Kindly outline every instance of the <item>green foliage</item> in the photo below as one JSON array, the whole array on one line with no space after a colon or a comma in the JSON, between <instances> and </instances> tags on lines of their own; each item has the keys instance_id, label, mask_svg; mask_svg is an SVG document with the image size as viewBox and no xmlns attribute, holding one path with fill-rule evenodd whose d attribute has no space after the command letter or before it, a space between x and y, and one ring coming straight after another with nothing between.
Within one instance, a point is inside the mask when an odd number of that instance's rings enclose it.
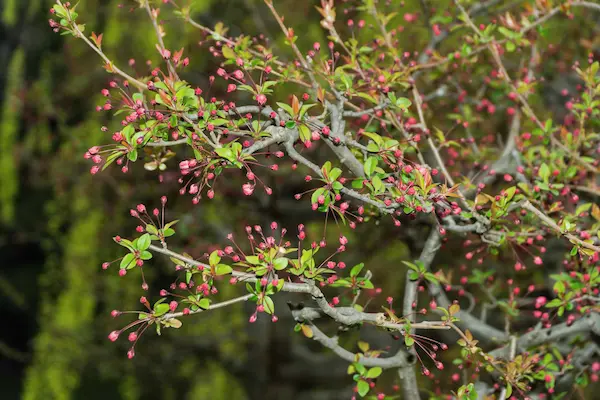
<instances>
[{"instance_id":1,"label":"green foliage","mask_svg":"<svg viewBox=\"0 0 600 400\"><path fill-rule=\"evenodd\" d=\"M35 341L35 358L28 370L23 398L32 400L48 396L60 400L72 398L72 391L77 388L80 378L81 366L87 362L92 336L91 325L97 300L89 285L95 280L96 270L82 267L90 262L97 264L98 260L95 249L98 245L98 229L103 219L100 211L90 211L90 200L84 195L87 184L83 181L81 185L73 191L73 206L71 218L75 221L65 241L65 254L62 263L63 267L62 292L55 301L49 298L45 299L40 318L41 330Z\"/></svg>"},{"instance_id":2,"label":"green foliage","mask_svg":"<svg viewBox=\"0 0 600 400\"><path fill-rule=\"evenodd\" d=\"M0 220L4 223L8 224L13 223L14 213L14 202L17 194L18 184L18 178L17 149L16 145L18 132L20 127L20 114L22 110L23 104L21 93L23 89L23 73L25 53L21 50L14 53L9 65L7 80L8 84L5 89L5 98L0 117L0 179L2 187L0 191ZM11 4L7 4L6 10L11 9Z\"/></svg>"}]
</instances>

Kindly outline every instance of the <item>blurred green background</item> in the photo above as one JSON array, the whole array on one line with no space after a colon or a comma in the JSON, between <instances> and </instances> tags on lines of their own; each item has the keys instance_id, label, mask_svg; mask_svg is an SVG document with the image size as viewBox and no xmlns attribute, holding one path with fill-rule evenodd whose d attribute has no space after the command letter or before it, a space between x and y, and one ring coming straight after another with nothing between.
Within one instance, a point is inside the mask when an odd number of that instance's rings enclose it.
<instances>
[{"instance_id":1,"label":"blurred green background","mask_svg":"<svg viewBox=\"0 0 600 400\"><path fill-rule=\"evenodd\" d=\"M111 81L95 54L80 41L52 33L47 22L51 2L40 0L1 0L0 5L0 335L0 399L9 399L242 399L348 399L352 382L346 374L346 364L301 336L294 334L283 294L277 304L278 324L261 317L256 325L247 323L249 312L242 305L185 319L183 329L165 332L161 338L149 331L137 345L135 360L127 360L125 338L114 344L105 339L108 333L125 325L126 318L115 320L109 316L110 309L139 309L138 297L142 295L139 276L118 277L115 270L102 271L100 263L120 257L119 248L109 239L116 234L131 236L136 224L126 211L139 202L156 207L161 195L169 196L168 211L170 219L180 218L175 246L197 256L224 242L227 232L240 232L245 224L267 224L274 219L293 232L298 223L307 223L317 239L321 235L322 215L311 212L308 204L295 202L292 195L303 188L302 174L265 174L268 184L276 189L273 197L258 195L239 201L241 181L234 180L212 201L202 201L200 206L191 206L190 197L178 196L177 171L165 174L165 183L159 186L157 176L136 163L131 174L123 175L115 168L92 178L83 154L88 147L110 140L99 128L105 124L111 132L118 128L118 119L94 110L104 100L99 91ZM158 63L154 33L145 13L127 0L82 0L78 10L88 32L104 33L103 48L117 64L126 68L129 59L136 59L133 72L147 74L146 59ZM351 244L345 262L365 261L385 294L400 298L404 272L399 262L417 256L426 227L415 224L399 232L388 224L369 224L350 234ZM223 20L231 35L263 33L276 41L284 54L289 54L277 26L261 0L195 0L195 20L210 27ZM178 49L183 46L192 63L183 78L204 89L217 64L202 45L200 32L165 13L167 48ZM300 36L300 48L308 48L316 40L325 41L314 1L278 0L275 5ZM173 280L172 270L157 257L146 271L150 286L149 299L157 299L158 291ZM366 329L346 334L350 338L363 337L375 347L392 349L398 344L389 336ZM410 35L402 39L410 50L421 48L428 40L425 26L412 26ZM585 38L593 34L593 25L578 24L556 37L558 44L571 35ZM504 118L489 118L477 136L506 129ZM560 62L567 64L585 53L587 49L560 54ZM223 285L220 296L226 298L236 295L240 289ZM548 53L544 68L560 67L559 61ZM408 0L402 12L418 10L420 2ZM334 242L339 232L327 229ZM435 86L437 77L431 77L430 87ZM554 99L552 92L543 101Z\"/></svg>"}]
</instances>

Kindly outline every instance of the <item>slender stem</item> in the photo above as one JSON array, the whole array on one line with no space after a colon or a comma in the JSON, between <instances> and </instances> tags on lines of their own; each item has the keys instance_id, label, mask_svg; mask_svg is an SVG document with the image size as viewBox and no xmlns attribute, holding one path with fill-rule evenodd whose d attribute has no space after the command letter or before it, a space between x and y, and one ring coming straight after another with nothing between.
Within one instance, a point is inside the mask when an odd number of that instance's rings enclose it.
<instances>
[{"instance_id":1,"label":"slender stem","mask_svg":"<svg viewBox=\"0 0 600 400\"><path fill-rule=\"evenodd\" d=\"M190 315L200 313L205 311L217 309L226 307L240 302L244 302L250 299L254 294L250 293L236 298L231 299L221 302L210 305L207 310L201 309L195 310L188 313ZM184 312L178 312L174 313L168 313L159 318L162 320L167 320L180 317L186 315Z\"/></svg>"},{"instance_id":2,"label":"slender stem","mask_svg":"<svg viewBox=\"0 0 600 400\"><path fill-rule=\"evenodd\" d=\"M303 56L296 44L291 39L289 34L290 32L288 28L285 25L281 17L275 9L271 0L265 0L265 3L269 9L279 25L282 31L288 40L293 51L295 52L296 56L303 67L308 70L309 66Z\"/></svg>"},{"instance_id":3,"label":"slender stem","mask_svg":"<svg viewBox=\"0 0 600 400\"><path fill-rule=\"evenodd\" d=\"M184 139L180 139L173 141L169 141L151 142L147 143L146 146L151 147L170 147L179 145L187 143L188 139L186 138L182 138Z\"/></svg>"},{"instance_id":4,"label":"slender stem","mask_svg":"<svg viewBox=\"0 0 600 400\"><path fill-rule=\"evenodd\" d=\"M94 45L83 33L75 21L71 20L69 21L73 29L81 39L101 57L105 62L110 72L113 72L121 76L129 81L134 85L140 89L146 90L148 89L147 85L133 77L129 75L114 65L110 59L103 53L101 49ZM70 19L71 17L70 13L67 7L65 7L60 0L58 0L58 4L64 7L67 12Z\"/></svg>"},{"instance_id":5,"label":"slender stem","mask_svg":"<svg viewBox=\"0 0 600 400\"><path fill-rule=\"evenodd\" d=\"M587 242L570 233L566 232L551 218L538 209L531 203L529 201L525 201L522 205L522 208L526 209L534 214L549 226L556 232L564 236L568 239L573 243L578 245L582 247L596 252L600 252L600 247Z\"/></svg>"},{"instance_id":6,"label":"slender stem","mask_svg":"<svg viewBox=\"0 0 600 400\"><path fill-rule=\"evenodd\" d=\"M151 8L148 0L146 0L144 5L148 15L151 21L157 37L158 42L161 52L166 50L166 48L162 36L161 30L158 23L155 12ZM167 63L170 75L179 81L178 75L170 59L168 59Z\"/></svg>"}]
</instances>

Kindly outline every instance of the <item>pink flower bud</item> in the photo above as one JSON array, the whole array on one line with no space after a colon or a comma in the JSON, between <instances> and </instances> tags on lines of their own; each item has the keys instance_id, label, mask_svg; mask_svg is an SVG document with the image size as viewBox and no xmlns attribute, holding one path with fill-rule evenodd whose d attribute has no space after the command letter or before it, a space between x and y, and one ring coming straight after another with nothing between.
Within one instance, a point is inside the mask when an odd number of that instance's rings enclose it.
<instances>
[{"instance_id":1,"label":"pink flower bud","mask_svg":"<svg viewBox=\"0 0 600 400\"><path fill-rule=\"evenodd\" d=\"M236 79L241 80L244 78L244 75L242 71L241 70L237 70L235 71L234 71L233 75Z\"/></svg>"},{"instance_id":2,"label":"pink flower bud","mask_svg":"<svg viewBox=\"0 0 600 400\"><path fill-rule=\"evenodd\" d=\"M264 94L260 94L256 96L256 100L258 103L258 104L262 106L262 105L266 104L267 100L266 96Z\"/></svg>"},{"instance_id":3,"label":"pink flower bud","mask_svg":"<svg viewBox=\"0 0 600 400\"><path fill-rule=\"evenodd\" d=\"M112 331L108 336L109 340L113 342L115 342L118 338L120 334L120 331Z\"/></svg>"},{"instance_id":4,"label":"pink flower bud","mask_svg":"<svg viewBox=\"0 0 600 400\"><path fill-rule=\"evenodd\" d=\"M254 190L254 186L250 183L247 183L242 186L242 187L244 195L248 196L252 195L252 194Z\"/></svg>"}]
</instances>

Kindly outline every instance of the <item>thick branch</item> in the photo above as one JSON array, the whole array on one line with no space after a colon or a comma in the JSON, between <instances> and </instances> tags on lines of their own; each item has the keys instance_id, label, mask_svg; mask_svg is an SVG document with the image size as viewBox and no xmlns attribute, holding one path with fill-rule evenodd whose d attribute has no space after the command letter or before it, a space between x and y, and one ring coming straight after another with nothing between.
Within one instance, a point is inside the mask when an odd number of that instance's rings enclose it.
<instances>
[{"instance_id":1,"label":"thick branch","mask_svg":"<svg viewBox=\"0 0 600 400\"><path fill-rule=\"evenodd\" d=\"M366 357L351 352L345 349L338 344L337 337L329 337L314 325L310 325L313 335L313 339L331 350L341 358L349 362L359 362L366 367L380 367L384 369L397 368L401 368L414 364L414 358L410 357L405 351L401 350L397 352L394 356L386 358L370 357Z\"/></svg>"},{"instance_id":2,"label":"thick branch","mask_svg":"<svg viewBox=\"0 0 600 400\"><path fill-rule=\"evenodd\" d=\"M593 312L583 317L571 324L566 323L562 323L549 328L543 329L537 328L530 332L525 334L518 339L515 346L521 351L525 351L530 348L546 343L553 342L566 338L573 338L577 335L582 334L586 334L591 332L600 336L600 314ZM506 345L489 353L491 356L508 358L509 345Z\"/></svg>"}]
</instances>

